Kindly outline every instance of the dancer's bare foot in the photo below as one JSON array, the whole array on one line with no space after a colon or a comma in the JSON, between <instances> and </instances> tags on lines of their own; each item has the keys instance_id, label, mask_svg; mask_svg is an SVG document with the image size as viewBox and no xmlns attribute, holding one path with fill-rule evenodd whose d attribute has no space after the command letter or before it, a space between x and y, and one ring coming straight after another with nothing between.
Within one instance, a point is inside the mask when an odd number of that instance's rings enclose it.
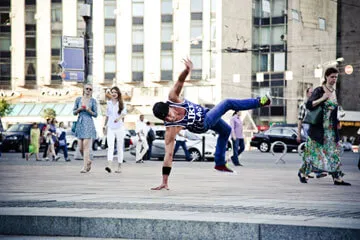
<instances>
[{"instance_id":1,"label":"dancer's bare foot","mask_svg":"<svg viewBox=\"0 0 360 240\"><path fill-rule=\"evenodd\" d=\"M151 190L162 190L163 189L170 190L167 184L161 184L161 185L157 187L151 188Z\"/></svg>"}]
</instances>

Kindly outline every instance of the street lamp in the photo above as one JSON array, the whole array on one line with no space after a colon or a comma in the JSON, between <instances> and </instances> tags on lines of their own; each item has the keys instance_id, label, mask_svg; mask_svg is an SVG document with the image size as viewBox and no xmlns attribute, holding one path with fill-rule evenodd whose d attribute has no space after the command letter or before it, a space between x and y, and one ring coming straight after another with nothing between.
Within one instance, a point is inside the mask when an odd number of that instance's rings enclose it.
<instances>
[{"instance_id":1,"label":"street lamp","mask_svg":"<svg viewBox=\"0 0 360 240\"><path fill-rule=\"evenodd\" d=\"M321 81L323 71L322 67L324 66L325 67L335 67L340 63L344 61L344 58L342 57L340 57L335 60L326 62L321 64L318 64L317 68L314 70L314 74L315 78L320 78Z\"/></svg>"}]
</instances>

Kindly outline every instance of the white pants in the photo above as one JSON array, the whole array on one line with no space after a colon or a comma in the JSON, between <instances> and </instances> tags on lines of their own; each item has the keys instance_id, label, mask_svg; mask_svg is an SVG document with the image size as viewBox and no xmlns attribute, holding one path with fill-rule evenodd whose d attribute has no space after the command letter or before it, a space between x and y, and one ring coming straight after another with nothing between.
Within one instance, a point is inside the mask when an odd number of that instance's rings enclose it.
<instances>
[{"instance_id":1,"label":"white pants","mask_svg":"<svg viewBox=\"0 0 360 240\"><path fill-rule=\"evenodd\" d=\"M123 127L119 127L121 128L115 129L108 128L107 133L107 138L108 150L107 157L108 161L113 161L113 159L115 139L116 137L117 143L117 149L118 159L118 163L123 163L124 149L124 140L125 132Z\"/></svg>"},{"instance_id":2,"label":"white pants","mask_svg":"<svg viewBox=\"0 0 360 240\"><path fill-rule=\"evenodd\" d=\"M136 161L141 160L146 153L149 147L145 137L144 138L143 136L142 141L138 141L137 143L136 150Z\"/></svg>"}]
</instances>

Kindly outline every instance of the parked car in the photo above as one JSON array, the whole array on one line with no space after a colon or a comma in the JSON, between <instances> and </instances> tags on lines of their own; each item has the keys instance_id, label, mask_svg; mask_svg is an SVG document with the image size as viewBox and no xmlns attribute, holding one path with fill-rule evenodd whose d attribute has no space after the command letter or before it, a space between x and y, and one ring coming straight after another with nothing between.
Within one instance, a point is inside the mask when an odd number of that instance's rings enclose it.
<instances>
[{"instance_id":1,"label":"parked car","mask_svg":"<svg viewBox=\"0 0 360 240\"><path fill-rule=\"evenodd\" d=\"M30 131L33 124L34 123L20 123L18 124L14 124L3 133L2 150L3 152L7 151L14 150L18 152L22 152L23 144L23 139L29 139L30 137ZM40 130L44 127L45 123L38 123L38 126ZM44 141L40 140L40 149L44 149ZM39 135L42 136L42 133Z\"/></svg>"},{"instance_id":2,"label":"parked car","mask_svg":"<svg viewBox=\"0 0 360 240\"><path fill-rule=\"evenodd\" d=\"M78 145L78 139L76 138L74 133L73 133L71 130L71 129L66 131L66 141L69 149L75 151ZM101 144L101 138L98 138L94 140L92 146L92 150L96 151L97 150L100 148Z\"/></svg>"},{"instance_id":3,"label":"parked car","mask_svg":"<svg viewBox=\"0 0 360 240\"><path fill-rule=\"evenodd\" d=\"M277 141L281 141L285 143L289 152L294 150L294 149L298 150L297 149L300 143L297 142L297 136L298 136L296 128L290 127L286 127L276 126L278 127L273 127L264 132L256 134L252 137L250 144L252 147L256 147L262 152L269 152L270 150L271 144ZM284 150L282 145L277 145L275 146L274 147L274 151L280 151ZM305 142L306 140L304 136L301 136L301 142Z\"/></svg>"},{"instance_id":4,"label":"parked car","mask_svg":"<svg viewBox=\"0 0 360 240\"><path fill-rule=\"evenodd\" d=\"M202 136L205 136L205 159L210 160L214 159L214 156L217 136L210 132L201 134L197 134L187 131L186 132L186 136L187 140L186 144L191 157L193 161L200 161L202 158ZM165 127L158 127L154 126L153 129L155 133L156 138L153 143L151 157L159 160L163 160L165 155L165 143L164 139L165 135ZM181 147L179 149L174 157L174 160L179 159L185 159L185 153ZM132 149L130 153L134 156L136 153L136 149Z\"/></svg>"}]
</instances>

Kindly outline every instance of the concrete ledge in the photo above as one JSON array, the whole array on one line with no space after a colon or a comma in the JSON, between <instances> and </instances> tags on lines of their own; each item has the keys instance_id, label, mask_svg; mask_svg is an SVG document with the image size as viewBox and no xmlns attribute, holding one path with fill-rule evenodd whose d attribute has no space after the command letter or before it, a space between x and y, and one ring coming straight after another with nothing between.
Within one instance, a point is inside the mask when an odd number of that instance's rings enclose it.
<instances>
[{"instance_id":1,"label":"concrete ledge","mask_svg":"<svg viewBox=\"0 0 360 240\"><path fill-rule=\"evenodd\" d=\"M84 237L119 238L142 239L306 239L359 239L360 233L360 229L351 229L331 227L320 227L289 225L254 223L207 221L191 221L164 219L115 218L113 217L86 217L64 216L37 216L15 215L0 215L0 234L7 235L59 236Z\"/></svg>"}]
</instances>

